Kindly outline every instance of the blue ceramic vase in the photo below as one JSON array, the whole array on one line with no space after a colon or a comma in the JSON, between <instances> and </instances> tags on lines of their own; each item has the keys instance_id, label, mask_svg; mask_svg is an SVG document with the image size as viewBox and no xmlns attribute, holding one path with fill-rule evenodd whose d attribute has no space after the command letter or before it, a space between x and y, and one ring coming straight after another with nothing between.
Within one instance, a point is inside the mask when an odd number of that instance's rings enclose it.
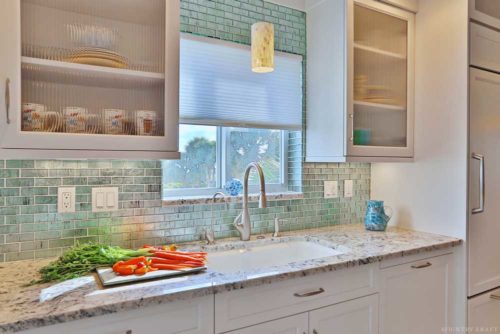
<instances>
[{"instance_id":1,"label":"blue ceramic vase","mask_svg":"<svg viewBox=\"0 0 500 334\"><path fill-rule=\"evenodd\" d=\"M385 213L385 209L391 209L384 206L384 202L376 200L369 200L367 203L367 208L365 216L365 226L366 230L375 231L385 231L388 223L391 217Z\"/></svg>"},{"instance_id":2,"label":"blue ceramic vase","mask_svg":"<svg viewBox=\"0 0 500 334\"><path fill-rule=\"evenodd\" d=\"M243 190L243 186L241 181L233 178L225 184L225 189L231 196L238 196L241 192Z\"/></svg>"}]
</instances>

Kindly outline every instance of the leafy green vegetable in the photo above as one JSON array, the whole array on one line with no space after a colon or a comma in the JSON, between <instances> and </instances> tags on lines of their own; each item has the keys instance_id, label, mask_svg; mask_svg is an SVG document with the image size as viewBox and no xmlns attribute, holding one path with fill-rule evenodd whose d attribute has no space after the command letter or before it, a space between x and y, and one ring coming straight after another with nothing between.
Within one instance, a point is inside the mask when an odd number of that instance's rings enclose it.
<instances>
[{"instance_id":1,"label":"leafy green vegetable","mask_svg":"<svg viewBox=\"0 0 500 334\"><path fill-rule=\"evenodd\" d=\"M31 282L34 284L61 281L79 277L86 275L96 270L96 268L104 266L111 266L117 262L140 256L145 256L149 254L149 250L131 250L118 247L92 243L86 243L71 248L55 261L40 269L41 279Z\"/></svg>"}]
</instances>

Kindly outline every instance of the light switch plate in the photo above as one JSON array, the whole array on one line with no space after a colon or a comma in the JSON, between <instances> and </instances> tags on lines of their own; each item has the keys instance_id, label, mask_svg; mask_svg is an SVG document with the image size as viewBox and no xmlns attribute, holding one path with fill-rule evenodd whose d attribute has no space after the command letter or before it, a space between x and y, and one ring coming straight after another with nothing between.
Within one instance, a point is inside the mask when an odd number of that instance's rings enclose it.
<instances>
[{"instance_id":1,"label":"light switch plate","mask_svg":"<svg viewBox=\"0 0 500 334\"><path fill-rule=\"evenodd\" d=\"M58 213L72 213L76 212L76 207L75 200L76 194L75 187L59 187L58 190Z\"/></svg>"},{"instance_id":2,"label":"light switch plate","mask_svg":"<svg viewBox=\"0 0 500 334\"><path fill-rule=\"evenodd\" d=\"M324 198L337 198L338 196L338 182L336 181L324 181Z\"/></svg>"},{"instance_id":3,"label":"light switch plate","mask_svg":"<svg viewBox=\"0 0 500 334\"><path fill-rule=\"evenodd\" d=\"M92 212L97 212L118 211L118 187L97 187L92 189Z\"/></svg>"},{"instance_id":4,"label":"light switch plate","mask_svg":"<svg viewBox=\"0 0 500 334\"><path fill-rule=\"evenodd\" d=\"M344 183L344 197L346 198L353 197L353 180L345 180Z\"/></svg>"}]
</instances>

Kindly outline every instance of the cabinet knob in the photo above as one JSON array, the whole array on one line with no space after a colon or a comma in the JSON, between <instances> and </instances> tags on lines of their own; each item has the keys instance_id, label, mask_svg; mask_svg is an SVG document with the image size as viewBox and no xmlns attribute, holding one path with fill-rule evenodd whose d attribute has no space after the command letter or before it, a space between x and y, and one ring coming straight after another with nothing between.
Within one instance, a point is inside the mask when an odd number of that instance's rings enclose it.
<instances>
[{"instance_id":1,"label":"cabinet knob","mask_svg":"<svg viewBox=\"0 0 500 334\"><path fill-rule=\"evenodd\" d=\"M313 329L313 334L318 334L318 331L315 329Z\"/></svg>"},{"instance_id":2,"label":"cabinet knob","mask_svg":"<svg viewBox=\"0 0 500 334\"><path fill-rule=\"evenodd\" d=\"M133 334L133 331L132 330L128 330L127 329L126 334Z\"/></svg>"}]
</instances>

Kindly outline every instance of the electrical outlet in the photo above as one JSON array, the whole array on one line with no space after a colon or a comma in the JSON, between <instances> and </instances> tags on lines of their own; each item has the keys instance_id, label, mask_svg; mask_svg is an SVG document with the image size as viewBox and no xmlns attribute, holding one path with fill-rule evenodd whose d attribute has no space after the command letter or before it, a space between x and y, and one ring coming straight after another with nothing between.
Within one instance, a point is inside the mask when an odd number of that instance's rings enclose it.
<instances>
[{"instance_id":1,"label":"electrical outlet","mask_svg":"<svg viewBox=\"0 0 500 334\"><path fill-rule=\"evenodd\" d=\"M75 187L59 187L58 190L58 213L72 213L76 212L75 206Z\"/></svg>"},{"instance_id":2,"label":"electrical outlet","mask_svg":"<svg viewBox=\"0 0 500 334\"><path fill-rule=\"evenodd\" d=\"M92 188L92 212L99 212L114 211L118 210L118 187L101 187L99 188Z\"/></svg>"},{"instance_id":3,"label":"electrical outlet","mask_svg":"<svg viewBox=\"0 0 500 334\"><path fill-rule=\"evenodd\" d=\"M324 181L324 198L337 198L338 196L338 182L336 181Z\"/></svg>"},{"instance_id":4,"label":"electrical outlet","mask_svg":"<svg viewBox=\"0 0 500 334\"><path fill-rule=\"evenodd\" d=\"M346 198L353 197L353 180L345 180L344 183L344 197Z\"/></svg>"}]
</instances>

